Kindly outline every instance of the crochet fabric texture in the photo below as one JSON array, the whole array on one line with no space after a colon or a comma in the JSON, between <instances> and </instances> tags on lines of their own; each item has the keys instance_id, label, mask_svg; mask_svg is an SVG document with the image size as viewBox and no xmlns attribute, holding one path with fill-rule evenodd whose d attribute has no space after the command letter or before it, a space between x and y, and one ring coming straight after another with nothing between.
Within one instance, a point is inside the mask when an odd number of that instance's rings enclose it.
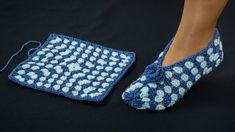
<instances>
[{"instance_id":1,"label":"crochet fabric texture","mask_svg":"<svg viewBox=\"0 0 235 132\"><path fill-rule=\"evenodd\" d=\"M171 41L160 54L157 60L151 65L147 66L143 74L134 82L128 87L122 95L124 102L128 104L132 107L139 109L162 110L173 105L184 96L187 91L203 76L210 73L214 69L221 63L223 59L223 55L222 44L220 40L220 35L217 29L212 39L206 48L196 54L191 56L176 63L162 68L162 62L172 42L172 39Z\"/></svg>"},{"instance_id":2,"label":"crochet fabric texture","mask_svg":"<svg viewBox=\"0 0 235 132\"><path fill-rule=\"evenodd\" d=\"M48 92L67 97L73 99L77 100L96 101L102 101L108 94L113 87L121 78L130 67L133 63L135 59L135 52L129 52L121 51L109 48L96 44L74 38L55 34L51 34L45 43L40 47L24 61L17 66L9 75L9 79L18 84L31 88Z\"/></svg>"}]
</instances>

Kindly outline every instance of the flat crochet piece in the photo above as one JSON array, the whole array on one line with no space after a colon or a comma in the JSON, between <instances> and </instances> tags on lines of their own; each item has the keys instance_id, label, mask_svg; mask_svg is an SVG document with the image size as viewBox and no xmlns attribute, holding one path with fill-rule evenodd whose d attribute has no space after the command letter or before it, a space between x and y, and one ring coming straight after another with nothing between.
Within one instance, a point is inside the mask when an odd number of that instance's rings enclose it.
<instances>
[{"instance_id":1,"label":"flat crochet piece","mask_svg":"<svg viewBox=\"0 0 235 132\"><path fill-rule=\"evenodd\" d=\"M217 67L219 66L223 59L223 53L222 44L218 30L216 30L214 36L211 40L206 48L195 54L179 61L175 64L164 67L162 66L162 62L169 48L172 43L172 40L159 55L158 59L153 63L147 66L143 74L135 81L128 87L122 95L122 99L129 105L134 108L140 109L155 110L163 110L173 105L184 96L199 79L204 76L208 74Z\"/></svg>"},{"instance_id":2,"label":"flat crochet piece","mask_svg":"<svg viewBox=\"0 0 235 132\"><path fill-rule=\"evenodd\" d=\"M96 101L102 101L108 94L113 87L121 78L130 67L133 63L135 59L135 53L122 51L109 48L103 46L78 39L66 36L54 34L51 34L45 43L40 47L33 53L24 61L17 66L9 75L9 79L16 83L27 87L60 95L73 99L77 100Z\"/></svg>"}]
</instances>

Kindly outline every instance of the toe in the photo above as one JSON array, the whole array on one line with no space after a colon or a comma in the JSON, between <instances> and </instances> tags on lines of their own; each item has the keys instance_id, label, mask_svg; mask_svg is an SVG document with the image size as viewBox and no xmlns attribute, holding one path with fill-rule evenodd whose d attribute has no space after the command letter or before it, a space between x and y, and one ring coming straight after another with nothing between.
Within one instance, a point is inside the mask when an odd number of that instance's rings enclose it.
<instances>
[{"instance_id":1,"label":"toe","mask_svg":"<svg viewBox=\"0 0 235 132\"><path fill-rule=\"evenodd\" d=\"M143 103L141 98L140 97L140 91L141 87L136 87L140 84L136 83L138 84L133 84L128 87L125 91L124 93L123 91L122 98L126 104L130 105L131 107L139 109L140 108L141 108Z\"/></svg>"}]
</instances>

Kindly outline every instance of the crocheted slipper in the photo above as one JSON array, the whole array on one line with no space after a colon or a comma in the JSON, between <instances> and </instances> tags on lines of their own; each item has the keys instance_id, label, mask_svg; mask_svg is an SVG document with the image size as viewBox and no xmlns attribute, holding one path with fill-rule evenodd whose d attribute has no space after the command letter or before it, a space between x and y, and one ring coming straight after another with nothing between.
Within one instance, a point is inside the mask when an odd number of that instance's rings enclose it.
<instances>
[{"instance_id":1,"label":"crocheted slipper","mask_svg":"<svg viewBox=\"0 0 235 132\"><path fill-rule=\"evenodd\" d=\"M73 99L77 100L96 101L102 101L108 94L116 83L117 83L130 67L133 63L135 59L135 52L127 52L109 48L103 46L78 39L66 36L54 34L51 34L45 43L25 60L21 63L13 70L9 76L9 79L21 85L31 88L56 94L64 96Z\"/></svg>"},{"instance_id":2,"label":"crocheted slipper","mask_svg":"<svg viewBox=\"0 0 235 132\"><path fill-rule=\"evenodd\" d=\"M134 82L128 87L122 95L124 102L128 104L132 107L139 109L162 110L173 105L184 96L187 91L203 76L209 73L214 69L221 63L223 59L223 55L222 44L220 40L220 36L218 30L216 29L215 33L212 39L206 48L196 54L185 59L181 60L175 64L164 67L162 67L162 62L172 42L172 40L166 47L163 52L161 52L157 60L151 65L147 66L143 74Z\"/></svg>"}]
</instances>

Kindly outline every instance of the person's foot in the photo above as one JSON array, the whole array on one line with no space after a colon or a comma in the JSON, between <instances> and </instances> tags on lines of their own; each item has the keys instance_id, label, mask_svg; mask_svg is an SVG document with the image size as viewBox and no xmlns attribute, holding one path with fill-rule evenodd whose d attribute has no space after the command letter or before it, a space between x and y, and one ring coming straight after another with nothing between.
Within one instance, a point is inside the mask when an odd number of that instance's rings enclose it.
<instances>
[{"instance_id":1,"label":"person's foot","mask_svg":"<svg viewBox=\"0 0 235 132\"><path fill-rule=\"evenodd\" d=\"M190 56L195 54L203 49L207 47L209 42L213 36L214 32L215 32L214 29L210 29L212 30L198 31L184 32L178 31L163 61L162 65L164 66L168 66L173 64L180 60L184 59Z\"/></svg>"},{"instance_id":2,"label":"person's foot","mask_svg":"<svg viewBox=\"0 0 235 132\"><path fill-rule=\"evenodd\" d=\"M164 50L160 54L157 60L153 63L146 67L144 73L125 90L122 95L122 99L129 105L134 108L141 109L162 110L173 105L184 96L187 91L203 76L208 74L214 69L221 63L223 59L223 55L222 44L220 40L219 32L216 30L213 37L207 45L201 50L197 49L196 53L189 53L193 56L180 56L186 59L177 58L179 59L179 61L175 60L172 61L170 66L162 66L163 61L171 46L172 42L169 43Z\"/></svg>"}]
</instances>

